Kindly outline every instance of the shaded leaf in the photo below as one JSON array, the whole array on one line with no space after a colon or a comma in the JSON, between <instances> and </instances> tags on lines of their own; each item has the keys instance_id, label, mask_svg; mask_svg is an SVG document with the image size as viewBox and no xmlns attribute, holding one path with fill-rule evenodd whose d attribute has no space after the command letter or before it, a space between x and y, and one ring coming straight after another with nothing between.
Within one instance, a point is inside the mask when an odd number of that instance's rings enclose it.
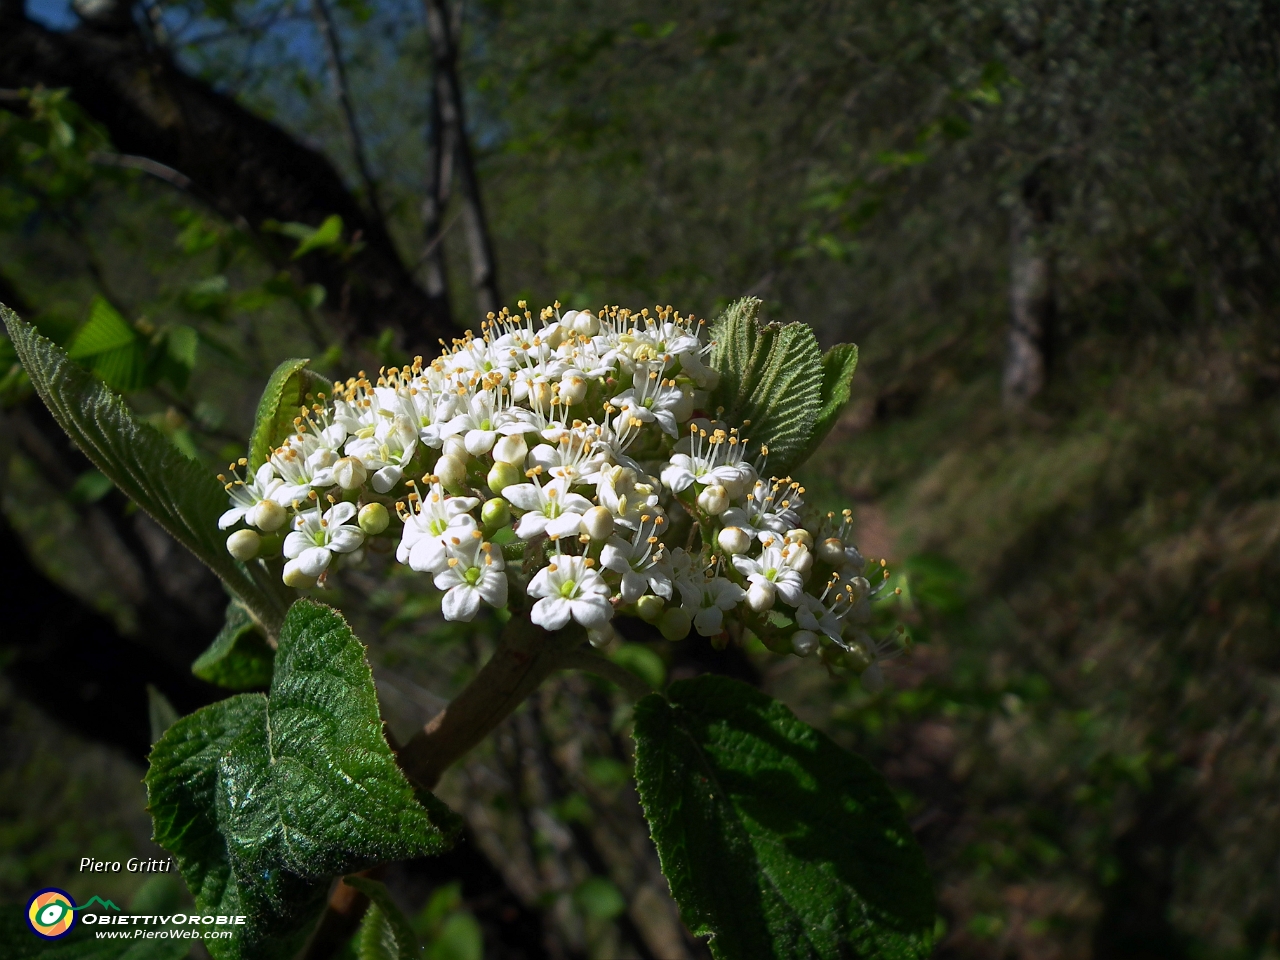
<instances>
[{"instance_id":1,"label":"shaded leaf","mask_svg":"<svg viewBox=\"0 0 1280 960\"><path fill-rule=\"evenodd\" d=\"M76 334L67 351L70 358L79 360L93 357L135 344L138 336L132 327L118 311L102 296L96 296L91 303L88 319Z\"/></svg>"},{"instance_id":2,"label":"shaded leaf","mask_svg":"<svg viewBox=\"0 0 1280 960\"><path fill-rule=\"evenodd\" d=\"M194 676L232 690L247 690L267 687L271 681L275 652L243 605L233 600L228 605L224 625L209 647L193 663L191 669Z\"/></svg>"},{"instance_id":3,"label":"shaded leaf","mask_svg":"<svg viewBox=\"0 0 1280 960\"><path fill-rule=\"evenodd\" d=\"M798 466L814 454L834 425L851 395L852 381L858 361L858 346L851 344L836 344L822 356L823 381L821 394L822 402L811 437L796 462Z\"/></svg>"},{"instance_id":4,"label":"shaded leaf","mask_svg":"<svg viewBox=\"0 0 1280 960\"><path fill-rule=\"evenodd\" d=\"M361 925L358 942L358 955L361 960L417 960L421 955L421 949L411 924L391 898L384 883L358 876L347 876L343 882L370 897L371 905Z\"/></svg>"},{"instance_id":5,"label":"shaded leaf","mask_svg":"<svg viewBox=\"0 0 1280 960\"><path fill-rule=\"evenodd\" d=\"M858 957L867 960L915 960L930 955L935 915L931 881L923 856L885 780L868 764L796 718L784 705L740 681L709 675L671 684L668 700L655 693L635 706L636 775L640 796L662 864L683 918L695 935L711 934L711 950L718 960L829 958Z\"/></svg>"},{"instance_id":6,"label":"shaded leaf","mask_svg":"<svg viewBox=\"0 0 1280 960\"><path fill-rule=\"evenodd\" d=\"M282 625L270 694L242 694L201 709L176 723L153 749L146 781L156 841L173 853L201 912L243 914L249 918L239 939L207 943L217 960L287 957L297 950L322 909L332 876L385 862L441 852L449 842L416 798L384 739L373 682L363 647L336 610L302 599L292 606Z\"/></svg>"},{"instance_id":7,"label":"shaded leaf","mask_svg":"<svg viewBox=\"0 0 1280 960\"><path fill-rule=\"evenodd\" d=\"M761 325L758 321L760 300L746 297L732 304L710 330L714 343L709 364L720 374L720 382L711 395L711 408L723 407L723 417L731 424L741 426L753 448L763 443L768 449L768 471L780 477L798 463L811 438L822 407L823 368L822 353L812 329L801 323Z\"/></svg>"},{"instance_id":8,"label":"shaded leaf","mask_svg":"<svg viewBox=\"0 0 1280 960\"><path fill-rule=\"evenodd\" d=\"M260 399L255 418L255 424L250 443L249 454L250 469L254 470L268 459L272 451L294 432L293 423L309 394L324 392L329 385L325 379L306 368L308 359L288 359L279 364L269 379Z\"/></svg>"},{"instance_id":9,"label":"shaded leaf","mask_svg":"<svg viewBox=\"0 0 1280 960\"><path fill-rule=\"evenodd\" d=\"M125 403L5 306L0 308L8 333L33 386L54 417L83 453L124 493L216 573L268 629L279 623L283 610L282 592L259 587L247 570L228 555L217 522L226 507L226 494L214 477L181 454L161 433L137 418Z\"/></svg>"},{"instance_id":10,"label":"shaded leaf","mask_svg":"<svg viewBox=\"0 0 1280 960\"><path fill-rule=\"evenodd\" d=\"M148 712L152 744L159 740L167 729L180 718L180 715L167 698L153 684L147 684Z\"/></svg>"},{"instance_id":11,"label":"shaded leaf","mask_svg":"<svg viewBox=\"0 0 1280 960\"><path fill-rule=\"evenodd\" d=\"M298 236L300 242L292 255L292 259L297 259L314 250L330 248L340 244L342 236L343 220L341 216L334 214L329 216L316 228L305 228L306 233L296 232L290 233L291 236ZM295 227L300 225L287 223L286 227Z\"/></svg>"}]
</instances>

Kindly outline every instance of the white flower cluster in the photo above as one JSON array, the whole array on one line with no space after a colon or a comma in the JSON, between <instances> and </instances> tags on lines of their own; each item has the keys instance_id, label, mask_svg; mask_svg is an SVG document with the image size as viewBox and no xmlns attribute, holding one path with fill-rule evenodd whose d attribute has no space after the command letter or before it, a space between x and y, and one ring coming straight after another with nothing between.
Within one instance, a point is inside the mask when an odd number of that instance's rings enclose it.
<instances>
[{"instance_id":1,"label":"white flower cluster","mask_svg":"<svg viewBox=\"0 0 1280 960\"><path fill-rule=\"evenodd\" d=\"M223 480L232 502L221 521L231 554L246 562L283 556L282 579L294 588L321 585L338 556L359 560L370 537L394 542L396 560L432 577L448 619L470 621L483 604L512 607L549 631L575 621L599 641L616 614L638 615L674 641L695 630L713 638L748 627L774 649L808 656L823 647L867 669L893 647L868 637L869 602L877 591L865 576L867 564L852 544L849 517L828 516L809 529L801 519L803 486L764 474L767 450L752 447L737 427L713 419L705 410L719 375L704 362L710 350L702 324L671 310L544 311L536 318L521 304L522 313L491 315L479 338L468 334L435 359L336 384L295 420L296 431L252 475L242 476L243 460Z\"/></svg>"}]
</instances>

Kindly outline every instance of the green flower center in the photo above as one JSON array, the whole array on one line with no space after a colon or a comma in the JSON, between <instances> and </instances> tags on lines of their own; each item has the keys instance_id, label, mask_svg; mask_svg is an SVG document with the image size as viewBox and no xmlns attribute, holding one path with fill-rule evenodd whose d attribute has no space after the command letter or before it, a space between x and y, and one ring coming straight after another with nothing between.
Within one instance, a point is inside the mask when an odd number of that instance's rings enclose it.
<instances>
[{"instance_id":1,"label":"green flower center","mask_svg":"<svg viewBox=\"0 0 1280 960\"><path fill-rule=\"evenodd\" d=\"M577 588L576 581L570 579L563 582L559 591L561 597L567 599L572 598Z\"/></svg>"}]
</instances>

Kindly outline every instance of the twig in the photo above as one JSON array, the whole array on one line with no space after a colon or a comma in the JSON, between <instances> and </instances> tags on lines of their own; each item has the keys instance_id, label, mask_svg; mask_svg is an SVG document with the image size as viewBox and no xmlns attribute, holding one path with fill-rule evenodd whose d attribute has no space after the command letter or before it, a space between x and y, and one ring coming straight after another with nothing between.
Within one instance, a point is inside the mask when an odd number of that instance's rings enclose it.
<instances>
[{"instance_id":1,"label":"twig","mask_svg":"<svg viewBox=\"0 0 1280 960\"><path fill-rule=\"evenodd\" d=\"M181 172L149 158L139 156L100 151L94 151L87 156L90 162L99 165L138 170L165 182L185 192L192 191L192 180Z\"/></svg>"}]
</instances>

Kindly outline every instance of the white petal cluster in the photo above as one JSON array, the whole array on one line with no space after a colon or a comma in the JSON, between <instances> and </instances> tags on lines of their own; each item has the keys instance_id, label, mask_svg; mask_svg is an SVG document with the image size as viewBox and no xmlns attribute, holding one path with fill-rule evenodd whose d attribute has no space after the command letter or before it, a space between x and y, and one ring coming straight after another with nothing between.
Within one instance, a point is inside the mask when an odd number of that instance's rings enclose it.
<instances>
[{"instance_id":1,"label":"white petal cluster","mask_svg":"<svg viewBox=\"0 0 1280 960\"><path fill-rule=\"evenodd\" d=\"M874 590L851 536L851 518L831 515L806 529L800 483L764 474L765 450L706 410L719 376L706 362L710 349L702 324L671 310L543 311L536 319L522 304L520 314L491 315L479 337L468 334L435 358L340 382L299 413L292 434L246 480L243 460L223 480L232 503L219 523L234 533L236 559L273 565L292 586L322 585L339 557L358 561L369 538L392 540L397 561L431 577L447 619L469 621L485 606L512 606L549 631L575 623L597 633L619 614L641 617L675 640L692 630L714 639L749 628L773 649L807 655L820 649L859 654L868 670L892 651L866 634Z\"/></svg>"}]
</instances>

